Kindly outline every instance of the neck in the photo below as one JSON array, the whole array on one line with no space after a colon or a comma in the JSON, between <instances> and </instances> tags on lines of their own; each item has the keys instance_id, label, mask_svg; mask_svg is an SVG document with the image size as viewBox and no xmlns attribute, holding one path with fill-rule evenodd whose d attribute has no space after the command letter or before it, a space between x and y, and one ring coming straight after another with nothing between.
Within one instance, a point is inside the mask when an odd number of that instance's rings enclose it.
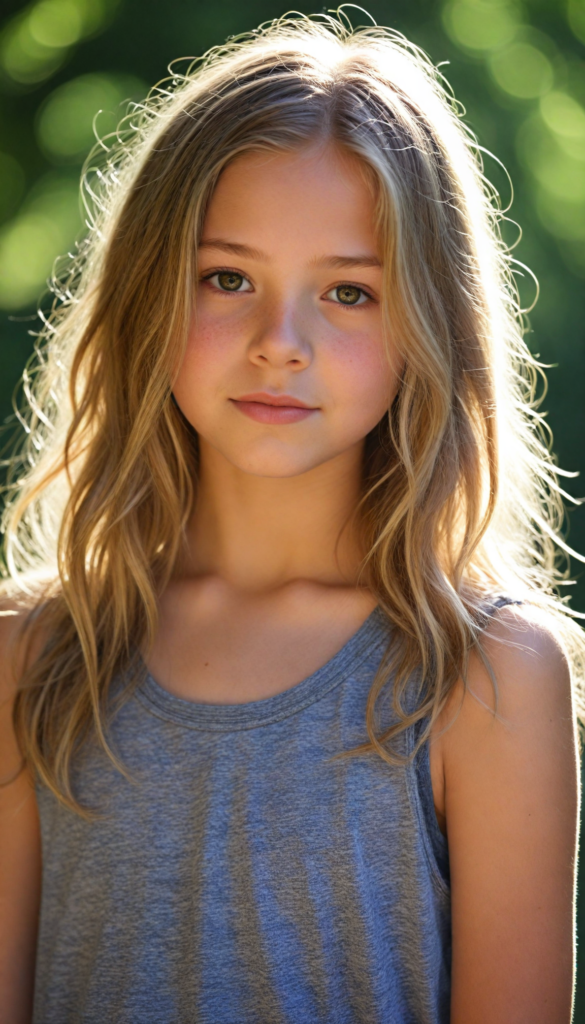
<instances>
[{"instance_id":1,"label":"neck","mask_svg":"<svg viewBox=\"0 0 585 1024\"><path fill-rule=\"evenodd\" d=\"M248 590L269 590L296 580L308 580L329 585L356 585L364 552L353 513L360 498L363 446L359 445L301 475L289 478L267 478L245 473L232 465L216 450L201 441L197 498L187 531L187 560L180 573L188 575L217 574L236 587Z\"/></svg>"}]
</instances>

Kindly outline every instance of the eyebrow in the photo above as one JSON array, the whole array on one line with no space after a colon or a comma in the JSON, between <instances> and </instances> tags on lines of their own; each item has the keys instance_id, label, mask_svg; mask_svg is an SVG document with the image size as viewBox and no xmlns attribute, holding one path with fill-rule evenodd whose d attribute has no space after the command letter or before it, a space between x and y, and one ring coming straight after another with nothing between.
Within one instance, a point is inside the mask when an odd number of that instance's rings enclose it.
<instances>
[{"instance_id":1,"label":"eyebrow","mask_svg":"<svg viewBox=\"0 0 585 1024\"><path fill-rule=\"evenodd\" d=\"M206 239L200 241L199 248L204 249L212 248L221 251L262 262L267 262L268 258L265 254L258 250L243 244L236 243L216 238Z\"/></svg>"},{"instance_id":2,"label":"eyebrow","mask_svg":"<svg viewBox=\"0 0 585 1024\"><path fill-rule=\"evenodd\" d=\"M327 256L313 260L313 265L331 268L366 267L381 267L381 263L377 256L363 254L365 255L331 256Z\"/></svg>"},{"instance_id":3,"label":"eyebrow","mask_svg":"<svg viewBox=\"0 0 585 1024\"><path fill-rule=\"evenodd\" d=\"M321 267L334 268L365 267L381 267L381 263L377 256L368 254L340 256L335 255L320 257L311 261L312 265ZM269 257L264 253L247 245L216 238L201 240L199 247L203 249L214 249L260 262L269 262Z\"/></svg>"}]
</instances>

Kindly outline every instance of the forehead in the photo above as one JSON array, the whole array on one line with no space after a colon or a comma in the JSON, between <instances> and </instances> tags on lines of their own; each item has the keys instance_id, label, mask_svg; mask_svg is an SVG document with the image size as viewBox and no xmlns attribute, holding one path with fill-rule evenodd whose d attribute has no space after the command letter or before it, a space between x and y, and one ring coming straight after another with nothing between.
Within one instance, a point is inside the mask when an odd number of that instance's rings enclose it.
<instances>
[{"instance_id":1,"label":"forehead","mask_svg":"<svg viewBox=\"0 0 585 1024\"><path fill-rule=\"evenodd\" d=\"M227 238L232 242L255 247L273 253L292 247L303 248L308 257L318 251L343 252L349 246L351 250L376 251L374 198L367 176L358 158L328 144L289 152L269 153L253 152L237 157L222 173L211 200L204 226L204 237Z\"/></svg>"}]
</instances>

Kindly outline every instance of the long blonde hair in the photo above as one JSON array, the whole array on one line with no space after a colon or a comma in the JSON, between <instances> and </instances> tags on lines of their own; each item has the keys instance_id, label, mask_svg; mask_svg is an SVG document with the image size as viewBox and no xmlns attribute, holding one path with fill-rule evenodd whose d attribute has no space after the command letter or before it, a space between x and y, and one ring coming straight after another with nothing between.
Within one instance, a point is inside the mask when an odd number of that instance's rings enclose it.
<instances>
[{"instance_id":1,"label":"long blonde hair","mask_svg":"<svg viewBox=\"0 0 585 1024\"><path fill-rule=\"evenodd\" d=\"M26 594L33 607L27 621L43 639L42 649L24 675L15 708L15 724L24 757L48 786L70 806L79 809L70 785L71 756L92 730L108 751L106 720L110 683L116 675L137 670L136 650L147 648L156 630L158 597L171 577L194 498L197 478L197 439L172 400L173 375L184 347L197 284L197 242L210 197L223 167L250 150L291 150L327 139L360 158L374 184L384 265L384 314L387 333L402 350L405 368L397 396L382 423L367 437L361 510L368 553L364 566L370 587L396 628L391 652L374 682L367 707L368 745L392 763L400 759L393 742L404 728L428 718L419 741L423 743L485 627L485 604L490 595L507 593L548 607L573 663L578 701L584 647L581 633L555 595L563 513L554 466L545 445L534 399L537 369L522 339L522 323L508 254L499 237L497 198L483 177L477 149L442 78L423 53L394 31L378 28L352 30L341 18L288 16L214 50L158 87L121 127L99 165L89 161L83 183L90 219L88 237L53 285L56 298L40 337L36 363L23 378L29 402L27 437L5 518L7 586ZM376 702L390 680L399 722L382 737L376 731ZM402 708L404 689L413 671L421 672L419 708Z\"/></svg>"}]
</instances>

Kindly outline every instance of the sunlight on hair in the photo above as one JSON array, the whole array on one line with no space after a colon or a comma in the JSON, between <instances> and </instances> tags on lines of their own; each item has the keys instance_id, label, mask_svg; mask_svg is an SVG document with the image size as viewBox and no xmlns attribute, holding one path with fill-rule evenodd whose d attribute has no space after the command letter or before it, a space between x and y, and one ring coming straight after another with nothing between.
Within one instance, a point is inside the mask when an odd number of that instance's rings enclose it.
<instances>
[{"instance_id":1,"label":"sunlight on hair","mask_svg":"<svg viewBox=\"0 0 585 1024\"><path fill-rule=\"evenodd\" d=\"M585 114L571 70L551 36L530 24L527 10L514 0L448 0L443 9L443 24L452 41L471 58L483 60L495 84L507 102L515 102L524 114L517 131L517 152L526 171L529 186L533 185L533 200L541 223L560 243L562 255L573 272L582 278L585 274L585 157L583 129ZM569 24L577 38L585 38L585 0L570 0L567 10ZM575 60L573 67L576 71L581 65Z\"/></svg>"},{"instance_id":2,"label":"sunlight on hair","mask_svg":"<svg viewBox=\"0 0 585 1024\"><path fill-rule=\"evenodd\" d=\"M234 157L252 151L294 150L317 140L330 140L361 159L375 192L384 278L382 298L385 328L405 359L403 379L389 413L367 438L364 493L360 509L369 551L362 572L383 610L398 627L392 652L373 686L368 707L369 747L391 762L400 761L393 740L415 721L430 718L419 742L424 743L472 649L482 643L486 601L499 593L526 600L548 611L574 666L576 700L582 711L583 638L554 589L566 579L562 494L535 397L540 368L526 347L512 259L499 234L502 212L497 194L484 177L479 145L462 121L449 87L422 51L388 28L352 28L335 17L290 15L210 51L199 62L180 63L95 151L87 162L83 190L90 233L71 259L60 264L53 281L55 300L25 379L27 443L14 465L14 489L5 517L8 590L40 593L34 624L56 638L31 669L17 703L17 720L21 745L47 785L74 807L68 772L73 745L92 727L105 747L104 698L115 674L132 669L135 651L150 644L157 624L157 599L171 575L197 484L197 443L172 400L173 373L184 351L197 277L196 243L211 194L221 172ZM468 46L478 46L468 17L494 18L490 38L507 44L516 24L515 4L471 0L450 5L447 22ZM375 730L376 700L389 698L387 682L393 672L395 708L415 671L421 672L421 706L381 738Z\"/></svg>"}]
</instances>

